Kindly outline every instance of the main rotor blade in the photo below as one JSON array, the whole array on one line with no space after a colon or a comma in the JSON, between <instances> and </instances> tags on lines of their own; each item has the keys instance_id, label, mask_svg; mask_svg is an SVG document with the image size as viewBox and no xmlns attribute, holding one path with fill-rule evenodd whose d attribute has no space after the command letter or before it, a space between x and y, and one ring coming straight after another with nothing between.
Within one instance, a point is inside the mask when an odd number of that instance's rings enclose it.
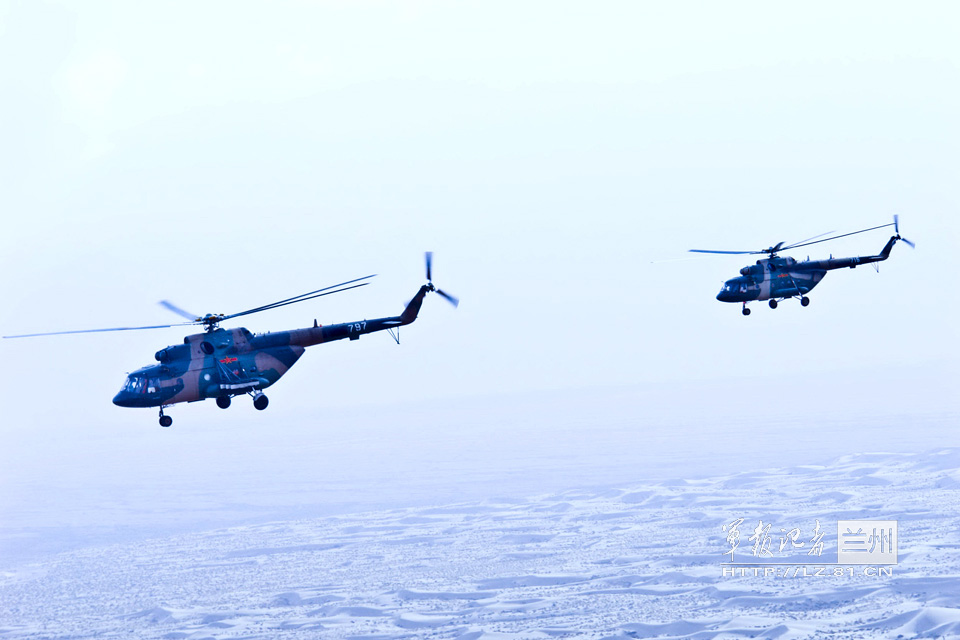
<instances>
[{"instance_id":1,"label":"main rotor blade","mask_svg":"<svg viewBox=\"0 0 960 640\"><path fill-rule=\"evenodd\" d=\"M435 292L439 295L444 298L451 303L454 307L458 307L459 302L458 298L447 293L439 289L435 289Z\"/></svg>"},{"instance_id":2,"label":"main rotor blade","mask_svg":"<svg viewBox=\"0 0 960 640\"><path fill-rule=\"evenodd\" d=\"M294 299L290 299L262 307L224 316L218 319L221 321L281 307L312 299L329 295L361 287L371 284L367 282L326 292L325 288L317 291L324 291L323 293L311 292L315 295L305 294L298 296ZM357 282L355 280L349 282Z\"/></svg>"},{"instance_id":3,"label":"main rotor blade","mask_svg":"<svg viewBox=\"0 0 960 640\"><path fill-rule=\"evenodd\" d=\"M160 325L133 327L126 327L108 328L84 330L76 330L52 332L3 336L4 339L22 338L59 335L89 333L102 332L125 331L155 329L166 328L178 326L188 326L198 324L195 322L189 322L185 323L179 323Z\"/></svg>"},{"instance_id":4,"label":"main rotor blade","mask_svg":"<svg viewBox=\"0 0 960 640\"><path fill-rule=\"evenodd\" d=\"M820 234L794 244L783 246L781 241L778 245L767 250L757 251L730 251L708 250L689 250L689 252L712 254L717 254L740 255L769 253L773 250L780 252L799 247L806 246L878 229L890 226L898 226L897 216L895 216L895 222L887 224L827 238L816 240L822 236L833 232L833 231Z\"/></svg>"},{"instance_id":5,"label":"main rotor blade","mask_svg":"<svg viewBox=\"0 0 960 640\"><path fill-rule=\"evenodd\" d=\"M790 244L780 250L790 249L792 247L801 245L808 242L822 237L831 233L835 233L835 230L833 230L828 232L822 233L806 239L800 241L796 243Z\"/></svg>"},{"instance_id":6,"label":"main rotor blade","mask_svg":"<svg viewBox=\"0 0 960 640\"><path fill-rule=\"evenodd\" d=\"M784 249L791 249L829 241L840 238L858 234L890 226L894 226L894 223L888 223L886 224L877 226L861 230L827 238L810 242L806 242L788 246Z\"/></svg>"},{"instance_id":7,"label":"main rotor blade","mask_svg":"<svg viewBox=\"0 0 960 640\"><path fill-rule=\"evenodd\" d=\"M158 302L158 304L188 320L193 321L199 320L200 316L188 312L166 300L162 300Z\"/></svg>"},{"instance_id":8,"label":"main rotor blade","mask_svg":"<svg viewBox=\"0 0 960 640\"><path fill-rule=\"evenodd\" d=\"M329 292L322 295L348 290L356 287L348 287L334 291L329 291L339 287L375 277L375 274L370 275L348 281L313 291L283 300L240 312L223 316L219 320L224 320L251 314L311 299L317 297L322 297L319 295L314 295L323 292Z\"/></svg>"},{"instance_id":9,"label":"main rotor blade","mask_svg":"<svg viewBox=\"0 0 960 640\"><path fill-rule=\"evenodd\" d=\"M193 315L167 301L159 301L162 306L190 320L190 322L134 327L122 327L82 330L77 330L1 336L5 339L102 332L143 330L195 325L202 324L202 318ZM373 274L320 289L256 308L229 315L218 317L217 322L224 320L275 308L364 286L370 283L353 284L373 277L377 274ZM352 284L354 286L343 286Z\"/></svg>"}]
</instances>

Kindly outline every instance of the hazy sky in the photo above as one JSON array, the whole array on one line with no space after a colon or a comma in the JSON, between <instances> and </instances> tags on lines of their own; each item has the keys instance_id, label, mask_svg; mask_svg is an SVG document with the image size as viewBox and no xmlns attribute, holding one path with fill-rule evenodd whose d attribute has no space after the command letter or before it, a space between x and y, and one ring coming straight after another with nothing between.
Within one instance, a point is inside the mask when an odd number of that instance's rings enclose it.
<instances>
[{"instance_id":1,"label":"hazy sky","mask_svg":"<svg viewBox=\"0 0 960 640\"><path fill-rule=\"evenodd\" d=\"M905 397L917 397L934 379L953 389L957 380L958 179L960 175L960 13L954 3L646 3L0 2L0 208L3 212L0 330L7 334L178 321L155 303L166 298L196 313L237 311L373 272L380 274L368 288L244 319L253 332L395 315L423 281L422 251L436 251L435 282L463 300L457 311L433 296L397 346L385 335L312 348L270 393L271 409L254 416L246 401L225 413L210 404L174 407L175 429L268 418L278 405L290 416L324 407L701 380L732 385L778 380L784 408L797 411L823 398L806 398L804 379L836 379L838 384L818 387L830 406L843 406L847 384L869 389L872 377L901 381ZM71 443L91 433L122 439L121 427L157 429L155 411L120 409L109 403L128 372L151 362L158 348L181 342L184 331L168 330L14 340L0 343L0 435L30 431ZM896 212L916 251L899 244L877 273L869 267L830 273L813 293L811 307L757 305L749 318L713 297L750 258L686 259L690 248L748 249L887 223ZM886 229L810 248L811 257L876 254L890 235ZM950 392L924 394L932 411L956 412L957 398ZM887 384L877 402L891 402Z\"/></svg>"}]
</instances>

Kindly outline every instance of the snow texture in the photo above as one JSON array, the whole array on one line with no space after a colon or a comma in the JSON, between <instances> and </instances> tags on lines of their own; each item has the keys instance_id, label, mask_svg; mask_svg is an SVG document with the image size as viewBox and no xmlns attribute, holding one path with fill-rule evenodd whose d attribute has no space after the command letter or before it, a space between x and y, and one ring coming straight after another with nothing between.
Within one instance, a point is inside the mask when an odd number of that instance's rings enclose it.
<instances>
[{"instance_id":1,"label":"snow texture","mask_svg":"<svg viewBox=\"0 0 960 640\"><path fill-rule=\"evenodd\" d=\"M943 449L921 454L871 454L844 456L825 466L797 466L696 479L579 490L531 497L379 511L229 528L71 551L0 573L0 638L425 638L815 638L931 638L960 636L960 497L957 478L960 449ZM845 566L840 576L828 564L824 575L723 575L729 546L722 525L745 518L738 561L752 560L749 537L758 520L770 523L775 553L781 528L800 527L805 541L818 519L825 533L823 556L808 556L809 543L788 558L812 574L820 562L836 561L837 519L894 519L899 521L899 562L888 576L867 575Z\"/></svg>"}]
</instances>

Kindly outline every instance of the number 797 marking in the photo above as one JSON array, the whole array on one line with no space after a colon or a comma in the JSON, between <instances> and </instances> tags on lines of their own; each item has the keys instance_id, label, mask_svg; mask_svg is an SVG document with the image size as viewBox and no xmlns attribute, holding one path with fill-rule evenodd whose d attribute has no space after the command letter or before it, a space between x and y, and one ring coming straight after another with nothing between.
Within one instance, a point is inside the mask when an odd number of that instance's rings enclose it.
<instances>
[{"instance_id":1,"label":"number 797 marking","mask_svg":"<svg viewBox=\"0 0 960 640\"><path fill-rule=\"evenodd\" d=\"M360 322L348 324L348 332L352 333L355 331L359 332L365 329L367 323L365 320Z\"/></svg>"}]
</instances>

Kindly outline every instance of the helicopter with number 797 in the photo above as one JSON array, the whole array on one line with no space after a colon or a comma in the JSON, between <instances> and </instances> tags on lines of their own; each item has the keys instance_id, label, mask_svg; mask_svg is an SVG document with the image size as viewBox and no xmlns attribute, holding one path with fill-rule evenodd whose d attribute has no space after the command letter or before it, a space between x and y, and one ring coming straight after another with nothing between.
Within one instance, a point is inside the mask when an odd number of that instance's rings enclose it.
<instances>
[{"instance_id":1,"label":"helicopter with number 797","mask_svg":"<svg viewBox=\"0 0 960 640\"><path fill-rule=\"evenodd\" d=\"M760 251L727 251L694 249L689 252L715 254L767 254L768 258L757 260L755 264L741 268L739 277L727 280L717 296L718 301L733 303L742 303L742 315L750 315L751 311L747 306L747 302L767 300L771 309L776 309L779 301L792 298L799 298L801 305L807 307L811 301L807 295L825 276L828 271L841 268L854 268L859 265L879 262L887 259L893 247L898 241L902 241L912 248L916 245L899 234L899 217L895 215L892 223L821 239L824 233L784 247L784 241ZM894 226L895 232L878 255L812 260L798 261L791 257L779 257L779 252L833 240L890 226Z\"/></svg>"},{"instance_id":2,"label":"helicopter with number 797","mask_svg":"<svg viewBox=\"0 0 960 640\"><path fill-rule=\"evenodd\" d=\"M426 252L426 284L422 285L400 315L331 325L318 325L315 319L312 327L253 335L247 328L222 329L218 325L223 321L365 286L374 274L236 313L199 316L189 313L165 300L159 304L189 320L183 323L4 336L5 339L81 333L157 329L177 326L202 325L205 332L186 336L181 344L165 347L155 354L156 364L145 366L129 374L124 385L112 402L118 406L140 408L159 407L159 424L164 427L172 426L172 417L164 414L164 408L180 403L201 401L212 397L222 410L231 406L231 398L243 394L252 395L254 408L261 411L267 407L268 399L262 390L275 383L296 363L307 347L342 339L356 340L365 334L387 330L399 344L399 328L415 321L427 293L435 292L456 307L459 302L457 298L437 288L432 281L432 253Z\"/></svg>"}]
</instances>

